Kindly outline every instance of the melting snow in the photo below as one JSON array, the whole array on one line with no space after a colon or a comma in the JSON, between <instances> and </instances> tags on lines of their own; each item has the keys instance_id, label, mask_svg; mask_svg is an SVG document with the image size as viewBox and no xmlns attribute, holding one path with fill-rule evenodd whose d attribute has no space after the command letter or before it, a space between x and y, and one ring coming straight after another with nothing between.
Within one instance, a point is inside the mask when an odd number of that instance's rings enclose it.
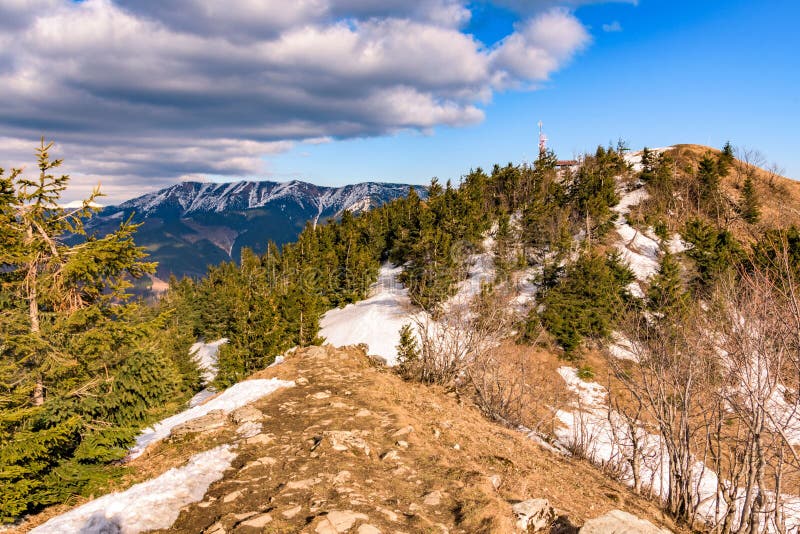
<instances>
[{"instance_id":1,"label":"melting snow","mask_svg":"<svg viewBox=\"0 0 800 534\"><path fill-rule=\"evenodd\" d=\"M201 371L202 378L205 384L211 383L216 377L218 370L218 356L220 347L230 341L226 338L222 338L218 340L210 343L197 342L190 347L189 352L193 360Z\"/></svg>"},{"instance_id":2,"label":"melting snow","mask_svg":"<svg viewBox=\"0 0 800 534\"><path fill-rule=\"evenodd\" d=\"M166 438L174 427L205 415L214 410L221 410L225 413L229 413L239 408L255 401L283 387L294 387L294 382L271 378L273 379L264 379L248 380L235 384L204 404L193 407L163 420L144 430L136 439L136 444L131 450L129 458L135 458L141 455L146 449L150 445Z\"/></svg>"},{"instance_id":3,"label":"melting snow","mask_svg":"<svg viewBox=\"0 0 800 534\"><path fill-rule=\"evenodd\" d=\"M405 324L412 322L412 309L407 290L402 285L397 278L403 267L393 267L388 263L381 267L378 279L371 289L372 296L366 299L344 307L328 311L321 320L320 335L326 338L327 343L337 346L353 345L363 343L369 345L369 353L378 355L386 359L388 365L395 365L397 361L397 352L396 347L399 342L399 330Z\"/></svg>"},{"instance_id":4,"label":"melting snow","mask_svg":"<svg viewBox=\"0 0 800 534\"><path fill-rule=\"evenodd\" d=\"M620 481L633 486L633 475L629 461L633 453L632 436L638 437L640 462L640 476L643 489L663 498L667 496L669 475L669 457L660 436L648 433L638 425L633 430L621 414L608 408L606 390L600 384L582 381L577 375L577 369L562 366L558 371L571 391L577 395L579 400L570 410L558 410L557 417L565 427L556 430L557 443L567 448L582 447L584 455L597 465L610 467L612 471L618 473ZM721 511L726 508L725 499L717 493L720 482L716 473L701 461L695 461L692 467L692 482L699 500L698 513L701 519L713 524L717 516L716 505L719 498ZM784 495L782 499L787 532L800 528L800 497ZM738 489L736 509L741 510L746 492L742 489ZM765 532L777 532L769 517ZM773 493L768 498L775 498Z\"/></svg>"},{"instance_id":5,"label":"melting snow","mask_svg":"<svg viewBox=\"0 0 800 534\"><path fill-rule=\"evenodd\" d=\"M614 331L611 335L613 342L608 347L608 351L613 357L624 360L639 361L639 358L633 350L634 348L631 341L621 333Z\"/></svg>"},{"instance_id":6,"label":"melting snow","mask_svg":"<svg viewBox=\"0 0 800 534\"><path fill-rule=\"evenodd\" d=\"M158 477L136 485L123 492L109 494L89 502L64 514L54 517L31 532L41 534L61 534L71 532L97 533L102 532L119 532L123 534L130 534L171 527L179 515L181 509L187 505L201 500L212 483L222 478L224 471L228 469L236 456L229 445L222 445L213 449L194 455L185 466L171 469Z\"/></svg>"},{"instance_id":7,"label":"melting snow","mask_svg":"<svg viewBox=\"0 0 800 534\"><path fill-rule=\"evenodd\" d=\"M633 206L635 206L648 197L647 192L642 186L623 195L618 205L613 208L618 214L615 224L615 228L621 239L614 244L620 252L624 260L629 266L638 280L642 282L646 281L658 271L660 250L658 242L630 225L625 216Z\"/></svg>"}]
</instances>

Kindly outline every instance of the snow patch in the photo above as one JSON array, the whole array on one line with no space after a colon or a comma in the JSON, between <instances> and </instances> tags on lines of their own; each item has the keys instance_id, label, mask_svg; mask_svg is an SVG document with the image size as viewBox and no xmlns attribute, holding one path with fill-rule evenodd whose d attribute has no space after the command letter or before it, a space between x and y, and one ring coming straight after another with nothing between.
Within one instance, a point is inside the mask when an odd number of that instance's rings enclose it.
<instances>
[{"instance_id":1,"label":"snow patch","mask_svg":"<svg viewBox=\"0 0 800 534\"><path fill-rule=\"evenodd\" d=\"M189 350L189 353L200 370L205 385L209 384L215 379L218 372L218 357L220 347L230 341L226 338L222 338L210 343L198 342L192 345Z\"/></svg>"},{"instance_id":2,"label":"snow patch","mask_svg":"<svg viewBox=\"0 0 800 534\"><path fill-rule=\"evenodd\" d=\"M632 342L620 332L614 331L611 335L613 342L608 347L609 354L618 359L638 362L639 358L633 350L634 348Z\"/></svg>"},{"instance_id":3,"label":"snow patch","mask_svg":"<svg viewBox=\"0 0 800 534\"><path fill-rule=\"evenodd\" d=\"M328 311L321 320L320 335L326 338L326 342L335 346L354 345L364 343L368 345L370 354L375 354L384 358L388 365L397 365L397 352L396 347L399 342L399 330L404 324L411 323L413 312L407 290L397 278L402 271L402 267L395 267L387 263L381 267L377 281L371 288L369 298L340 308Z\"/></svg>"},{"instance_id":4,"label":"snow patch","mask_svg":"<svg viewBox=\"0 0 800 534\"><path fill-rule=\"evenodd\" d=\"M226 414L268 395L280 388L294 386L294 382L271 378L273 379L264 379L248 380L235 384L204 404L195 406L163 420L144 430L136 439L136 444L131 450L129 457L131 459L136 458L142 454L150 444L159 442L168 436L174 427L205 415L214 410L221 410Z\"/></svg>"},{"instance_id":5,"label":"snow patch","mask_svg":"<svg viewBox=\"0 0 800 534\"><path fill-rule=\"evenodd\" d=\"M194 455L185 466L171 469L158 477L136 485L123 492L109 494L89 502L64 514L55 517L33 530L36 534L61 534L71 532L119 532L123 534L134 534L146 531L170 528L178 517L181 509L189 504L200 501L212 483L221 479L225 470L229 469L236 456L230 445L222 445L213 449Z\"/></svg>"},{"instance_id":6,"label":"snow patch","mask_svg":"<svg viewBox=\"0 0 800 534\"><path fill-rule=\"evenodd\" d=\"M635 435L639 450L641 483L644 491L649 491L663 499L667 497L669 474L669 456L660 436L648 433L638 425L632 428L620 413L609 409L607 402L607 392L600 384L582 381L577 375L577 369L562 366L558 371L571 391L578 396L579 401L573 405L572 410L559 410L556 415L563 426L555 431L557 442L563 447L573 450L579 449L591 461L616 473L623 484L634 485L633 474L629 460L633 454L633 438ZM700 461L695 461L691 468L691 484L695 489L699 504L698 509L699 518L711 524L721 518L717 513L717 502L721 511L727 508L725 500L717 491L720 483L717 473ZM800 528L800 497L783 495L781 499L787 532ZM741 487L737 492L734 507L740 514L745 500L745 492ZM762 526L767 533L778 532L770 516L762 517ZM774 502L774 494L764 494L768 501Z\"/></svg>"}]
</instances>

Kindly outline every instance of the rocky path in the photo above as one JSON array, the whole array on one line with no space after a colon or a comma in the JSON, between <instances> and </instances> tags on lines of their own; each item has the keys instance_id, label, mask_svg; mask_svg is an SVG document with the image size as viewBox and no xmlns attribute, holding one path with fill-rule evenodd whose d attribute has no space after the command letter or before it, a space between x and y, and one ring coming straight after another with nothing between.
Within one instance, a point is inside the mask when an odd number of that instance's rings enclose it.
<instances>
[{"instance_id":1,"label":"rocky path","mask_svg":"<svg viewBox=\"0 0 800 534\"><path fill-rule=\"evenodd\" d=\"M195 426L190 433L180 432L162 446L194 449L206 444L237 440L237 457L231 470L208 490L203 500L184 509L169 532L205 533L306 532L321 534L351 532L362 534L401 532L517 532L514 504L535 497L547 498L560 513L551 532L577 532L576 524L618 507L656 522L664 521L654 505L635 497L585 464L554 456L514 432L487 422L475 409L436 389L404 382L374 364L357 348L312 347L295 352L285 362L256 376L294 379L297 387L284 389L236 412L227 425Z\"/></svg>"}]
</instances>

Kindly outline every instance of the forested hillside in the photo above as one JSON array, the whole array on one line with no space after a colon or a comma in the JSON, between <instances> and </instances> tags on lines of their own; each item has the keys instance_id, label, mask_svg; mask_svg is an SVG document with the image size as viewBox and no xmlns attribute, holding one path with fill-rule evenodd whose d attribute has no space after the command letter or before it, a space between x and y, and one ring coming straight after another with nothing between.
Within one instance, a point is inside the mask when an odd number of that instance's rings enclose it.
<instances>
[{"instance_id":1,"label":"forested hillside","mask_svg":"<svg viewBox=\"0 0 800 534\"><path fill-rule=\"evenodd\" d=\"M0 482L2 519L8 522L75 494L90 494L105 486L125 468L113 463L125 456L138 430L167 412L173 412L202 385L187 348L197 339L229 338L220 353L215 388L225 388L266 367L291 347L319 344L320 318L327 310L365 299L384 262L402 266L401 281L415 307L442 325L454 311L447 304L469 272L469 262L490 234L494 278L481 289L461 327L499 344L479 351L437 345L408 326L401 336L399 372L408 379L437 384L467 394L489 417L514 427L539 428L529 406L549 402L515 379L533 370L497 355L530 349L578 366L584 380L600 372L597 354L622 336L634 358L603 360L610 382L618 390L616 412L627 415L634 439L640 427L659 435L669 454L668 492L660 494L672 516L692 526L699 521L697 494L692 487L693 463L699 458L732 482L718 490L733 495L741 488L750 488L743 507L722 516L729 532L742 530L771 514L774 522L782 521L765 494L798 493L795 479L800 470L788 430L769 418L769 400L779 388L790 405L800 390L800 315L794 297L800 271L800 234L796 227L798 189L794 183L737 159L730 144L720 151L685 145L631 155L623 143L587 154L575 168L559 168L553 153L543 153L533 165L508 165L470 171L459 184L431 182L424 200L411 188L408 195L356 216L348 212L331 224L306 226L297 241L280 247L269 243L261 256L244 249L240 261L211 266L204 278L173 278L164 297L151 306L126 298L127 282L155 269L134 242L136 225L124 220L114 234L68 247L60 238L67 232L80 234L91 211L88 198L83 208L66 211L57 204L68 178L52 174L61 162L51 160L43 142L38 177L25 177L14 169L0 181L0 219L3 342L0 370ZM535 287L533 304L514 314L509 303L521 275ZM769 377L740 396L753 377L735 375L730 369L754 370ZM642 491L636 444L630 459L635 491ZM747 318L759 334L742 333L736 318Z\"/></svg>"}]
</instances>

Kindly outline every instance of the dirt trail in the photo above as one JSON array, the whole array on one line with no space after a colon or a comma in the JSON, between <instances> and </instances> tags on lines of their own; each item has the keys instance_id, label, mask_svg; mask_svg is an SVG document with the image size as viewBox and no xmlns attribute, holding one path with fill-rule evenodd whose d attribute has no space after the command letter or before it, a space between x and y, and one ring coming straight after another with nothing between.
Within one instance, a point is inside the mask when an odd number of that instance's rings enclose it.
<instances>
[{"instance_id":1,"label":"dirt trail","mask_svg":"<svg viewBox=\"0 0 800 534\"><path fill-rule=\"evenodd\" d=\"M399 532L514 532L511 503L530 498L547 498L562 516L555 531L572 532L587 519L617 507L676 531L654 504L640 499L587 464L557 456L540 448L521 434L488 422L476 409L437 389L404 382L387 370L375 367L359 348L310 347L291 354L283 364L256 374L258 378L276 377L295 380L298 386L277 391L239 414L240 419L262 422L262 433L239 441L238 456L225 478L212 486L202 501L185 508L169 532L203 532L219 534L230 532L357 532L361 534ZM237 438L233 425L166 442L158 448L194 449Z\"/></svg>"}]
</instances>

